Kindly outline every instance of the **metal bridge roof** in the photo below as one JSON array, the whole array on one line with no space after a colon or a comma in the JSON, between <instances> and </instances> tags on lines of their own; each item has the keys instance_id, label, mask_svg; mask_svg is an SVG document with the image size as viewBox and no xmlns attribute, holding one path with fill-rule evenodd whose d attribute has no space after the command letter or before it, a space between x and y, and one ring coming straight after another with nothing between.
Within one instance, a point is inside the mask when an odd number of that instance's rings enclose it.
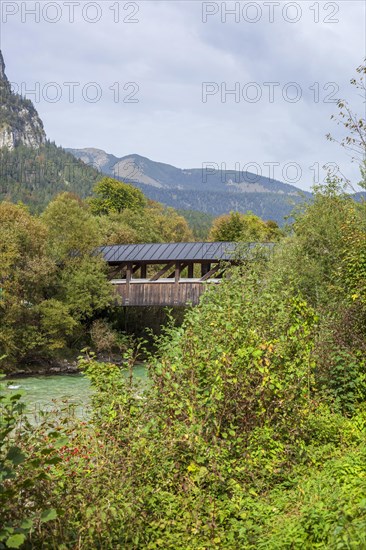
<instances>
[{"instance_id":1,"label":"metal bridge roof","mask_svg":"<svg viewBox=\"0 0 366 550\"><path fill-rule=\"evenodd\" d=\"M196 242L190 243L181 242L177 243L160 243L138 244L101 246L97 250L108 264L116 264L129 262L154 263L163 263L173 261L183 261L206 262L222 260L232 260L235 255L235 251L238 247L239 243L231 242ZM245 243L251 248L261 243ZM262 243L267 247L270 243ZM242 242L239 247L243 247Z\"/></svg>"}]
</instances>

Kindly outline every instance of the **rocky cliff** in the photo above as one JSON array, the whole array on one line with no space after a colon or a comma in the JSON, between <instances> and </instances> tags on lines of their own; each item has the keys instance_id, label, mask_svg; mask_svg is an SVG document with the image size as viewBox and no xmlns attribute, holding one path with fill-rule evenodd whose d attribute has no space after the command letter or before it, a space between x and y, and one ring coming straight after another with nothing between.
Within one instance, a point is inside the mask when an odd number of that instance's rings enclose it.
<instances>
[{"instance_id":1,"label":"rocky cliff","mask_svg":"<svg viewBox=\"0 0 366 550\"><path fill-rule=\"evenodd\" d=\"M6 148L12 150L19 145L24 145L29 147L36 148L45 143L46 139L46 135L41 121L35 108L30 100L24 98L19 95L12 92L10 84L5 72L5 63L0 50L0 148Z\"/></svg>"}]
</instances>

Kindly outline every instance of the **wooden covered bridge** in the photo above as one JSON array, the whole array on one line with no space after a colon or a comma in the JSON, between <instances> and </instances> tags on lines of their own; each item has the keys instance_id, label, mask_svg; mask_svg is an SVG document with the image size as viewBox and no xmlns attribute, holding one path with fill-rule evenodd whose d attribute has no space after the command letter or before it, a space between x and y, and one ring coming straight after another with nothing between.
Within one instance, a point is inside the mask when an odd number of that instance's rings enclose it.
<instances>
[{"instance_id":1,"label":"wooden covered bridge","mask_svg":"<svg viewBox=\"0 0 366 550\"><path fill-rule=\"evenodd\" d=\"M110 266L111 281L120 297L122 306L183 306L189 304L196 305L205 289L205 283L219 283L221 278L223 265L228 263L234 263L238 261L237 243L231 242L202 242L186 243L179 243L114 245L99 248L98 252ZM253 247L259 243L248 243L246 249Z\"/></svg>"}]
</instances>

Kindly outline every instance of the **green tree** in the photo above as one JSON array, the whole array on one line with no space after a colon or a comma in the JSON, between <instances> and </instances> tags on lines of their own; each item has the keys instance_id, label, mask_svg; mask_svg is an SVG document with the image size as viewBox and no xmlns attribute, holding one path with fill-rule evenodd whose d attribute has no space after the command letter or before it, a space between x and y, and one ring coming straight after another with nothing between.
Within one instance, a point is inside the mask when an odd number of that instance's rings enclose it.
<instances>
[{"instance_id":1,"label":"green tree","mask_svg":"<svg viewBox=\"0 0 366 550\"><path fill-rule=\"evenodd\" d=\"M295 219L292 228L294 233L291 238L287 240L281 251L278 264L283 273L284 280L295 280L297 287L314 307L326 307L330 304L338 302L346 291L346 284L340 270L345 252L344 232L346 223L357 224L355 216L359 208L349 195L347 195L337 183L330 183L326 185L314 188L314 198L304 207L302 212L294 213Z\"/></svg>"},{"instance_id":2,"label":"green tree","mask_svg":"<svg viewBox=\"0 0 366 550\"><path fill-rule=\"evenodd\" d=\"M55 198L48 206L42 216L42 218L48 229L48 240L49 254L59 262L69 259L70 255L76 252L80 254L90 252L98 246L100 240L97 222L92 214L88 205L77 196L70 193L62 193Z\"/></svg>"},{"instance_id":3,"label":"green tree","mask_svg":"<svg viewBox=\"0 0 366 550\"><path fill-rule=\"evenodd\" d=\"M343 411L352 412L357 404L365 399L365 380L366 372L363 358L366 352L366 344L364 336L366 328L366 268L364 256L366 252L366 209L364 203L356 203L351 196L347 195L339 182L329 182L328 184L314 188L314 199L303 207L303 211L294 214L293 234L276 246L270 266L272 276L278 280L277 293L290 286L296 288L316 310L319 317L318 332L314 354L317 365L317 388L321 391L325 391Z\"/></svg>"},{"instance_id":4,"label":"green tree","mask_svg":"<svg viewBox=\"0 0 366 550\"><path fill-rule=\"evenodd\" d=\"M168 208L158 203L150 202L147 206L138 212L127 207L122 213L112 213L107 216L99 217L98 223L103 234L103 244L114 244L160 242L181 242L193 240L192 232L186 220L181 216L172 208Z\"/></svg>"},{"instance_id":5,"label":"green tree","mask_svg":"<svg viewBox=\"0 0 366 550\"><path fill-rule=\"evenodd\" d=\"M126 209L139 210L146 206L147 200L141 191L132 185L124 183L109 177L105 177L98 182L94 188L95 198L91 198L89 201L93 213L98 215L103 214L107 214L113 212L119 213Z\"/></svg>"},{"instance_id":6,"label":"green tree","mask_svg":"<svg viewBox=\"0 0 366 550\"><path fill-rule=\"evenodd\" d=\"M48 355L51 350L60 349L66 342L66 336L71 333L75 323L69 313L68 307L55 299L50 299L50 293L57 279L57 267L54 260L47 255L47 229L40 219L32 218L26 208L8 203L0 203L0 232L2 236L0 247L0 279L1 283L0 304L0 353L7 355L7 362L13 364L17 361Z\"/></svg>"},{"instance_id":7,"label":"green tree","mask_svg":"<svg viewBox=\"0 0 366 550\"><path fill-rule=\"evenodd\" d=\"M62 271L60 278L59 296L68 307L74 319L80 322L88 321L92 319L95 314L105 309L112 304L113 298L113 289L106 276L107 267L104 261L96 257L86 256L77 258L66 266Z\"/></svg>"},{"instance_id":8,"label":"green tree","mask_svg":"<svg viewBox=\"0 0 366 550\"><path fill-rule=\"evenodd\" d=\"M250 212L243 214L236 212L232 212L229 214L223 215L215 219L210 230L209 239L213 241L239 241L254 242L279 240L281 232L276 222L272 221L265 222L262 219Z\"/></svg>"},{"instance_id":9,"label":"green tree","mask_svg":"<svg viewBox=\"0 0 366 550\"><path fill-rule=\"evenodd\" d=\"M92 214L88 205L78 197L72 194L65 193L60 195L50 203L42 217L48 227L48 246L50 255L56 258L59 265L57 286L54 290L54 295L60 299L70 310L79 332L82 328L82 323L92 318L93 315L110 304L112 295L112 290L107 278L105 262L93 256L93 252L102 241L98 220Z\"/></svg>"},{"instance_id":10,"label":"green tree","mask_svg":"<svg viewBox=\"0 0 366 550\"><path fill-rule=\"evenodd\" d=\"M121 218L121 214L117 213L110 213L109 215L99 216L96 219L99 234L101 242L104 245L131 244L140 242L140 237L137 231Z\"/></svg>"}]
</instances>

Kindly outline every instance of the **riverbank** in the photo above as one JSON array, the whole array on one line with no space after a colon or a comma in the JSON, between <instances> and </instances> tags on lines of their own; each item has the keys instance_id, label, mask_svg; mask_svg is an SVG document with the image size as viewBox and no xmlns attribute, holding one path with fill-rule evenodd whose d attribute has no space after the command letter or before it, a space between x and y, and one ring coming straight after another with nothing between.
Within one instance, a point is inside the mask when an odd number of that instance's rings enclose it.
<instances>
[{"instance_id":1,"label":"riverbank","mask_svg":"<svg viewBox=\"0 0 366 550\"><path fill-rule=\"evenodd\" d=\"M78 366L78 355L73 358L65 359L55 359L32 364L27 364L21 365L15 370L11 372L5 370L4 372L6 379L11 379L27 377L40 376L67 375L74 375L80 373ZM114 364L121 366L125 363L125 360L118 354L110 355L99 354L96 361ZM143 364L139 362L138 365Z\"/></svg>"},{"instance_id":2,"label":"riverbank","mask_svg":"<svg viewBox=\"0 0 366 550\"><path fill-rule=\"evenodd\" d=\"M73 375L80 372L77 365L77 360L70 360L64 359L50 362L28 365L22 365L14 371L10 372L5 372L6 378L9 379L37 376L68 375Z\"/></svg>"}]
</instances>

